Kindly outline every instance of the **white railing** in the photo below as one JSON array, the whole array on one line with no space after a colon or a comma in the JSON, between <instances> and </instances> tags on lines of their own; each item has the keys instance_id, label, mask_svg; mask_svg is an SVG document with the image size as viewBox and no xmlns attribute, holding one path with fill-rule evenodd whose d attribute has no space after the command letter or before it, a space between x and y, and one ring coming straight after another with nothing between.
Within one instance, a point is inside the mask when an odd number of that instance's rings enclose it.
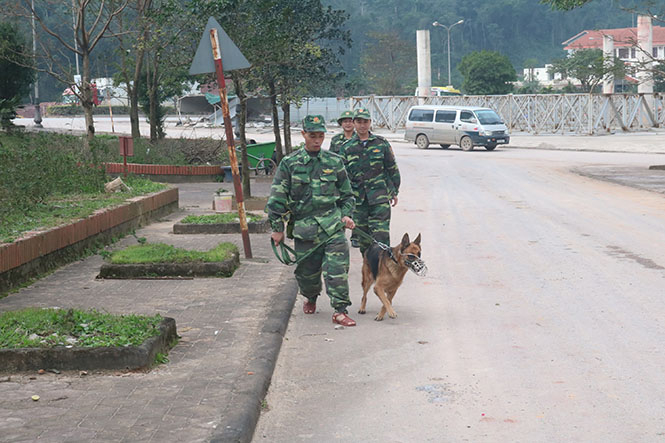
<instances>
[{"instance_id":1,"label":"white railing","mask_svg":"<svg viewBox=\"0 0 665 443\"><path fill-rule=\"evenodd\" d=\"M479 106L493 109L500 115L511 131L526 132L536 134L572 133L579 134L595 134L619 131L636 131L665 126L664 96L658 93L651 94L568 94L457 96L434 97L392 96L372 96L352 97L349 104L352 109L366 107L372 115L373 126L386 128L392 131L404 128L409 108L415 105L448 105Z\"/></svg>"}]
</instances>

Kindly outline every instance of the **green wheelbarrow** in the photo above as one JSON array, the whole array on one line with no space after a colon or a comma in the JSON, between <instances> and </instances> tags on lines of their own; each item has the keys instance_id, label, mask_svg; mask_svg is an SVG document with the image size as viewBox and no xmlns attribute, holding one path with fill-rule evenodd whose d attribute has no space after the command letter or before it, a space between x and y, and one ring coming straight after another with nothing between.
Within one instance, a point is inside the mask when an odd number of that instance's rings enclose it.
<instances>
[{"instance_id":1,"label":"green wheelbarrow","mask_svg":"<svg viewBox=\"0 0 665 443\"><path fill-rule=\"evenodd\" d=\"M249 167L249 171L254 171L256 175L264 175L268 176L272 175L276 172L277 166L274 160L275 142L271 142L252 144L247 144L247 152ZM241 151L240 147L236 148L239 156Z\"/></svg>"}]
</instances>

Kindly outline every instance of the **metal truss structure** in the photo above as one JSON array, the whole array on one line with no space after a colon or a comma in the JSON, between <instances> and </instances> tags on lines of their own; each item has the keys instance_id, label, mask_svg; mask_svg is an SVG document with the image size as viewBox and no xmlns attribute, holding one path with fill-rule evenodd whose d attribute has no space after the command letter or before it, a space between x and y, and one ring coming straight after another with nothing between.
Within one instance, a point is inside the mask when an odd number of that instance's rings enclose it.
<instances>
[{"instance_id":1,"label":"metal truss structure","mask_svg":"<svg viewBox=\"0 0 665 443\"><path fill-rule=\"evenodd\" d=\"M477 106L491 108L499 114L511 132L526 132L534 134L596 134L620 131L626 132L651 129L665 126L665 95L655 94L556 94L522 95L456 96L434 97L394 96L373 96L351 97L350 102L351 109L365 107L371 112L374 127L387 128L393 132L404 127L409 107L417 105L436 105Z\"/></svg>"}]
</instances>

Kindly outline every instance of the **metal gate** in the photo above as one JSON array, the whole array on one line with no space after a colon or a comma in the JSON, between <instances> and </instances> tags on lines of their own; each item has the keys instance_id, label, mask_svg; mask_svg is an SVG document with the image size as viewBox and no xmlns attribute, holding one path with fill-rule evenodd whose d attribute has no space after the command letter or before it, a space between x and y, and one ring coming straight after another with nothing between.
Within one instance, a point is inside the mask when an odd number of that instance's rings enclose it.
<instances>
[{"instance_id":1,"label":"metal gate","mask_svg":"<svg viewBox=\"0 0 665 443\"><path fill-rule=\"evenodd\" d=\"M652 94L562 94L463 96L429 97L397 96L372 96L352 97L350 105L353 110L364 106L370 111L374 126L386 128L394 132L398 129L404 128L409 108L416 105L442 105L475 106L491 108L499 114L511 131L527 132L534 134L553 134L557 133L590 134L619 131L635 131L665 126L664 97L658 93Z\"/></svg>"}]
</instances>

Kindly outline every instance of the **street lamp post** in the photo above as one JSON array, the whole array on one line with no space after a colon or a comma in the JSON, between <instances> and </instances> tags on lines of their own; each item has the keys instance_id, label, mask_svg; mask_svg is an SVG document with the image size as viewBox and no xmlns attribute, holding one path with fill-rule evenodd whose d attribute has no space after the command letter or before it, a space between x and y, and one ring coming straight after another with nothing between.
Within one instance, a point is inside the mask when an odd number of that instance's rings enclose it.
<instances>
[{"instance_id":1,"label":"street lamp post","mask_svg":"<svg viewBox=\"0 0 665 443\"><path fill-rule=\"evenodd\" d=\"M450 46L450 31L455 25L462 24L465 20L461 19L453 24L447 26L442 24L437 21L433 22L433 26L437 27L444 27L447 32L447 45L448 67L448 86L452 86L451 75L451 66L450 55L451 51Z\"/></svg>"}]
</instances>

